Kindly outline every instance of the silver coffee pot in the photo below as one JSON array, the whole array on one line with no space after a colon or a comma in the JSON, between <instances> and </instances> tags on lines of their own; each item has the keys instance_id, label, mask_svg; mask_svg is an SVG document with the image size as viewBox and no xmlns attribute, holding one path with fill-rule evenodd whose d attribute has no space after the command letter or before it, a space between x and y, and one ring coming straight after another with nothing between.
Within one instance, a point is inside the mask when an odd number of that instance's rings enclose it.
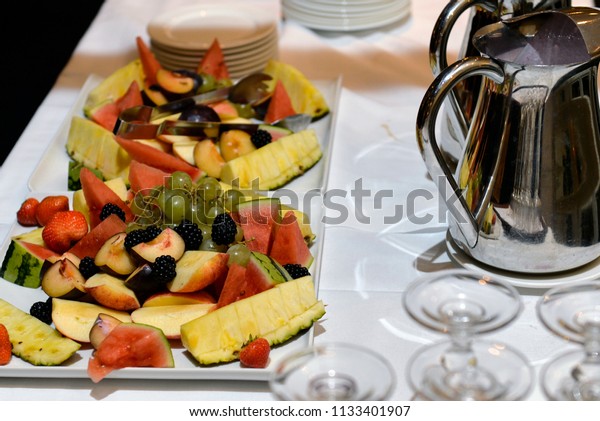
<instances>
[{"instance_id":1,"label":"silver coffee pot","mask_svg":"<svg viewBox=\"0 0 600 421\"><path fill-rule=\"evenodd\" d=\"M424 95L417 117L417 139L426 167L441 192L449 192L444 196L449 212L449 233L453 241L465 252L480 261L494 267L512 271L538 273L564 271L587 264L600 256L600 118L597 81L600 56L600 10L584 7L532 13L486 26L475 33L472 41L479 54L458 61L441 71ZM442 152L436 136L436 122L444 101L458 84L469 77L482 77L482 85L455 172Z\"/></svg>"},{"instance_id":2,"label":"silver coffee pot","mask_svg":"<svg viewBox=\"0 0 600 421\"><path fill-rule=\"evenodd\" d=\"M432 71L435 77L448 66L447 51L447 43L456 23L463 14L468 13L467 25L458 58L471 57L479 53L471 41L476 31L489 24L495 23L501 20L539 11L567 8L571 6L571 0L452 0L444 7L437 20L431 33L429 56ZM472 77L467 80L458 84L447 98L442 112L440 145L450 165L455 165L461 155L464 142L474 111L482 78Z\"/></svg>"}]
</instances>

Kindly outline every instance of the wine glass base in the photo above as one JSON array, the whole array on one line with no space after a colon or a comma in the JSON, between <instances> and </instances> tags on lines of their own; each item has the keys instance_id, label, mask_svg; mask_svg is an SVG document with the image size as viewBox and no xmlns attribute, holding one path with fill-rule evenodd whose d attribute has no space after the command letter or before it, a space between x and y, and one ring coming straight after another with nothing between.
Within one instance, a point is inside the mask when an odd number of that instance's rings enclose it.
<instances>
[{"instance_id":1,"label":"wine glass base","mask_svg":"<svg viewBox=\"0 0 600 421\"><path fill-rule=\"evenodd\" d=\"M466 363L460 369L455 362L451 361L455 356L450 351L451 341L444 341L422 348L416 352L409 363L408 380L414 391L431 400L460 400L477 401L500 400L521 400L530 392L533 382L533 371L524 357L518 352L503 344L492 342L476 341L472 342L472 351L468 356Z\"/></svg>"},{"instance_id":2,"label":"wine glass base","mask_svg":"<svg viewBox=\"0 0 600 421\"><path fill-rule=\"evenodd\" d=\"M544 366L540 375L542 387L549 399L561 401L600 401L600 367L591 367L583 368L582 363L587 354L582 350L576 350L562 355L551 361Z\"/></svg>"}]
</instances>

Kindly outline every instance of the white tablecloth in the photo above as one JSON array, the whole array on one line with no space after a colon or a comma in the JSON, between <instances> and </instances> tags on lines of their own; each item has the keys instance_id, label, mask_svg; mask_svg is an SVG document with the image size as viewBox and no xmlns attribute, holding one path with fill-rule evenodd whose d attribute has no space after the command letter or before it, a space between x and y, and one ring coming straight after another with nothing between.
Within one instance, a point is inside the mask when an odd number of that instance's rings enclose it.
<instances>
[{"instance_id":1,"label":"white tablecloth","mask_svg":"<svg viewBox=\"0 0 600 421\"><path fill-rule=\"evenodd\" d=\"M432 77L428 59L428 47L431 30L445 0L413 0L411 18L383 29L353 33L332 33L313 31L290 21L281 22L279 59L297 67L310 79L333 79L343 75L343 89L339 106L328 188L347 193L335 200L350 212L345 223L326 224L319 295L327 306L327 315L315 326L315 343L342 341L369 345L392 362L398 382L391 400L408 400L414 398L405 378L406 361L419 347L445 338L410 320L401 305L402 292L408 283L421 274L453 267L445 245L446 227L433 183L428 178L415 141L415 119L420 100ZM90 73L106 76L136 56L134 40L138 34L147 38L146 24L154 15L177 6L196 2L183 0L107 0L49 94L35 115L0 171L0 223L11 224L19 204L28 194L28 178L77 97L80 88ZM96 385L89 380L0 378L0 400L274 400L266 382L105 380ZM525 308L523 313L512 325L488 335L513 346L525 354L538 374L540 366L570 346L543 327L536 318L534 309L540 290L521 290ZM400 204L406 213L407 193L421 188L432 193L433 198L420 204L420 209L435 216L426 226L412 223L406 215L396 224L386 224L384 217L392 217ZM385 197L380 207L372 197L365 197L360 208L348 192L358 184L375 191L387 189L394 192L393 198ZM279 3L270 0L254 0L280 14ZM463 34L450 40L450 54L457 53ZM529 399L544 400L537 381ZM327 209L327 215L333 218L341 216L335 209Z\"/></svg>"}]
</instances>

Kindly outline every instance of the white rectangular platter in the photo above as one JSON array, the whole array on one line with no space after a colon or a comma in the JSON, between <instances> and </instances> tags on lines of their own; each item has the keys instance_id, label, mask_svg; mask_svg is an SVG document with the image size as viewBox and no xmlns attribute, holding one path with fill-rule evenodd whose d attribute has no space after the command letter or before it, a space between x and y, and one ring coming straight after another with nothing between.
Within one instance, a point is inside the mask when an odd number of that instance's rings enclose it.
<instances>
[{"instance_id":1,"label":"white rectangular platter","mask_svg":"<svg viewBox=\"0 0 600 421\"><path fill-rule=\"evenodd\" d=\"M102 78L96 75L90 75L83 86L76 101L56 133L29 179L28 184L31 191L68 191L68 166L70 159L66 151L66 146L71 120L74 115L83 116L83 107L89 92L101 82ZM313 81L314 86L322 93L330 109L328 114L310 125L315 129L323 151L323 158L312 168L302 175L286 184L284 188L296 192L305 192L323 188L328 170L334 135L334 131L341 91L341 77L334 80Z\"/></svg>"},{"instance_id":2,"label":"white rectangular platter","mask_svg":"<svg viewBox=\"0 0 600 421\"><path fill-rule=\"evenodd\" d=\"M147 379L176 380L183 379L210 380L232 380L267 381L278 362L287 354L310 346L313 341L313 327L303 332L285 343L275 347L271 351L269 365L264 369L243 368L238 361L208 367L199 365L179 341L171 341L173 355L175 363L175 368L126 368L114 371L107 377L115 379ZM87 365L92 352L91 345L85 344L77 353L61 366L46 367L34 366L14 356L8 365L0 367L0 377L57 378L88 378ZM282 203L293 205L310 217L312 228L317 237L310 250L315 258L310 270L315 282L315 288L318 292L318 281L321 262L323 234L322 215L322 204L319 198L306 199L300 194L298 199L299 205L281 196ZM0 297L28 313L32 304L37 301L46 301L47 295L40 289L35 289L19 286L0 278ZM16 223L9 228L4 226L0 233L6 233L0 251L0 259L4 259L11 237L30 230ZM40 193L31 193L32 197L41 198L50 194L67 194L58 192ZM73 193L68 193L70 199Z\"/></svg>"}]
</instances>

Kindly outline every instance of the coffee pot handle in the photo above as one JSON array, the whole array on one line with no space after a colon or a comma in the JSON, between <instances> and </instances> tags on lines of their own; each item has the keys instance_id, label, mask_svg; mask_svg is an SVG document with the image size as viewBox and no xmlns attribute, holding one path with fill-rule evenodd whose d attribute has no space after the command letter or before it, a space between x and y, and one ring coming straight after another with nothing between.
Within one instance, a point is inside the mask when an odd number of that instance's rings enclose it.
<instances>
[{"instance_id":1,"label":"coffee pot handle","mask_svg":"<svg viewBox=\"0 0 600 421\"><path fill-rule=\"evenodd\" d=\"M492 12L496 11L498 7L498 0L451 0L444 8L440 14L433 28L430 41L429 52L430 66L435 77L444 69L448 67L447 52L448 41L455 24L464 12L478 5ZM464 42L469 43L471 42L469 34L471 28L467 28L466 38Z\"/></svg>"},{"instance_id":2,"label":"coffee pot handle","mask_svg":"<svg viewBox=\"0 0 600 421\"><path fill-rule=\"evenodd\" d=\"M418 146L427 169L447 205L449 213L455 220L468 245L473 248L477 242L479 229L475 219L448 164L445 160L436 138L436 126L438 114L445 99L456 85L468 77L477 76L487 77L499 84L504 81L504 72L501 66L492 59L481 57L468 57L454 63L443 70L434 80L427 90L423 98L418 111L416 123L416 131Z\"/></svg>"}]
</instances>

